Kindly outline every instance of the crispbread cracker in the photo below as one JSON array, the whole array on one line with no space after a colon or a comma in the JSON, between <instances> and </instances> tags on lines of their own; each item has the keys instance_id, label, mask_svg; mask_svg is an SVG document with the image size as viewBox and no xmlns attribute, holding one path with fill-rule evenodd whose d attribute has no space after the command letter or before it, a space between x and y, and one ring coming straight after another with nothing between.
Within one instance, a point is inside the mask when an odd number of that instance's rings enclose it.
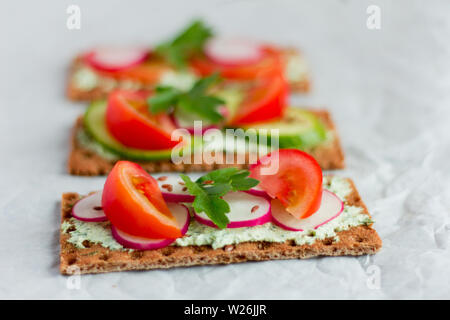
<instances>
[{"instance_id":1,"label":"crispbread cracker","mask_svg":"<svg viewBox=\"0 0 450 320\"><path fill-rule=\"evenodd\" d=\"M77 56L72 62L69 68L66 90L66 94L68 98L74 101L91 101L106 98L111 89L103 86L97 86L90 90L82 90L78 88L75 84L73 80L73 76L78 70L84 66L81 56ZM289 81L290 90L294 93L304 93L309 92L310 88L310 81L307 75L301 79L294 81ZM293 48L285 48L282 53L286 60L289 56L296 55L301 56L301 53L297 49Z\"/></svg>"},{"instance_id":2,"label":"crispbread cracker","mask_svg":"<svg viewBox=\"0 0 450 320\"><path fill-rule=\"evenodd\" d=\"M73 175L85 175L90 176L105 175L113 168L115 161L104 158L92 151L85 148L79 144L76 133L83 125L82 117L78 118L74 127L71 140L72 145L67 166L69 173ZM325 170L332 169L339 169L344 168L344 156L338 135L329 113L325 110L320 110L316 111L310 110L321 119L333 136L333 140L329 143L318 146L308 151L318 162L321 167ZM161 161L134 161L141 165L144 169L151 173L164 172L190 172L209 171L231 166L241 168L247 168L249 164L208 164L204 163L200 164L175 164L168 160Z\"/></svg>"},{"instance_id":3,"label":"crispbread cracker","mask_svg":"<svg viewBox=\"0 0 450 320\"><path fill-rule=\"evenodd\" d=\"M224 264L252 261L291 259L302 259L320 256L332 256L373 254L380 250L382 242L377 233L371 226L361 225L337 232L340 241L334 242L332 238L317 240L312 244L298 245L289 241L285 243L257 242L247 242L215 249L210 246L170 246L162 249L142 251L136 250L130 252L121 250L110 250L98 244L84 243L86 249L80 249L68 242L70 235L61 230L60 237L60 273L65 274L79 273L83 274L133 270L159 269L186 266ZM80 197L78 193L64 193L62 197L61 210L61 223L71 218L71 208ZM356 189L352 180L348 179L352 189L352 193L346 197L345 204L362 207L364 214L370 215L366 207ZM109 222L104 222L104 227L109 227Z\"/></svg>"},{"instance_id":4,"label":"crispbread cracker","mask_svg":"<svg viewBox=\"0 0 450 320\"><path fill-rule=\"evenodd\" d=\"M311 83L308 72L304 77L295 81L290 80L288 81L289 85L290 92L293 93L306 93L310 91L311 87ZM285 61L291 56L297 56L303 59L303 55L295 48L286 48L283 50L283 54Z\"/></svg>"}]
</instances>

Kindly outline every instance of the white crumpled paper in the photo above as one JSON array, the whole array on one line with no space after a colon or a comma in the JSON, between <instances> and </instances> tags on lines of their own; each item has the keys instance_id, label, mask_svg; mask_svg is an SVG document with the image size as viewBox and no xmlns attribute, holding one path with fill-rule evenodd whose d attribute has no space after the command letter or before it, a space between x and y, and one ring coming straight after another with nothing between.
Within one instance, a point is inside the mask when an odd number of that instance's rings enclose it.
<instances>
[{"instance_id":1,"label":"white crumpled paper","mask_svg":"<svg viewBox=\"0 0 450 320\"><path fill-rule=\"evenodd\" d=\"M107 299L120 298L179 299L183 298L292 299L329 298L338 299L387 298L450 298L450 251L449 247L450 169L450 43L449 2L443 1L376 1L221 1L217 0L162 2L80 1L81 30L68 30L66 24L68 3L50 1L30 2L21 1L7 2L0 11L0 32L4 41L0 54L0 144L0 298L102 298ZM336 122L346 154L348 168L336 174L352 177L376 222L375 226L383 241L383 249L376 256L323 258L307 260L276 261L141 272L129 272L82 276L79 280L60 276L58 269L59 198L64 191L86 192L102 188L103 178L72 177L66 173L65 164L68 152L69 133L75 119L83 110L83 104L68 102L64 96L66 69L73 55L82 50L98 44L142 44L155 43L170 35L193 16L203 16L222 34L248 36L302 48L310 64L314 84L311 94L292 98L292 104L329 108ZM370 30L366 28L367 5L378 5L381 11L381 30Z\"/></svg>"}]
</instances>

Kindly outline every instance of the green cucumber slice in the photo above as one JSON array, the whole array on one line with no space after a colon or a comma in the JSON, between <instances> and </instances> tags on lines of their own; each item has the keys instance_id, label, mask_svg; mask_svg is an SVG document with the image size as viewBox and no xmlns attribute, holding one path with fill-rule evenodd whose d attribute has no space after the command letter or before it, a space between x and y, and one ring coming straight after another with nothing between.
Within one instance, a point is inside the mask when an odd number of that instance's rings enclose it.
<instances>
[{"instance_id":1,"label":"green cucumber slice","mask_svg":"<svg viewBox=\"0 0 450 320\"><path fill-rule=\"evenodd\" d=\"M171 159L172 149L158 150L144 150L126 147L118 141L108 132L105 121L106 105L107 107L106 101L94 101L88 108L84 116L84 127L87 133L98 143L107 150L119 156L120 158L132 160L141 160L154 161ZM191 136L191 145L184 148L181 152L185 152L189 150L194 151L194 148L201 147L202 141L201 139Z\"/></svg>"},{"instance_id":2,"label":"green cucumber slice","mask_svg":"<svg viewBox=\"0 0 450 320\"><path fill-rule=\"evenodd\" d=\"M244 98L244 95L242 90L237 88L227 88L219 90L215 94L216 96L224 100L229 113L228 118L231 119L234 115L238 109L242 102Z\"/></svg>"},{"instance_id":3,"label":"green cucumber slice","mask_svg":"<svg viewBox=\"0 0 450 320\"><path fill-rule=\"evenodd\" d=\"M270 129L279 129L279 148L287 148L306 149L314 147L324 142L327 138L327 131L325 126L316 115L308 111L299 108L288 107L282 120L251 126L245 126L244 129L255 129L259 136L263 134L262 130L265 129L269 137L270 135Z\"/></svg>"}]
</instances>

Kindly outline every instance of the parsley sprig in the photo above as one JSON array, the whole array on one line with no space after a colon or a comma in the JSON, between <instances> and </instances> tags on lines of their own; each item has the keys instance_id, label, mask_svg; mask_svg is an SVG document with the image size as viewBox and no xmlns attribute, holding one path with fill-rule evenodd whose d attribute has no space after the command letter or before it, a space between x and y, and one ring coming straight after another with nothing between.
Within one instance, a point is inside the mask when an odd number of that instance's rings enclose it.
<instances>
[{"instance_id":1,"label":"parsley sprig","mask_svg":"<svg viewBox=\"0 0 450 320\"><path fill-rule=\"evenodd\" d=\"M217 123L224 119L223 118L222 114L218 112L217 108L225 103L225 101L213 95L208 94L207 90L214 84L221 80L219 76L216 72L210 76L198 79L190 90L185 92L171 86L157 86L155 95L154 95L148 99L149 111L154 114L162 112L167 112L172 108L180 108L185 114L195 114L201 119L209 120L212 123Z\"/></svg>"},{"instance_id":2,"label":"parsley sprig","mask_svg":"<svg viewBox=\"0 0 450 320\"><path fill-rule=\"evenodd\" d=\"M174 66L178 68L182 68L186 66L186 62L190 57L203 51L203 47L206 42L213 34L212 30L200 20L195 20L185 29L173 39L167 42L161 44L156 47L156 52Z\"/></svg>"},{"instance_id":3,"label":"parsley sprig","mask_svg":"<svg viewBox=\"0 0 450 320\"><path fill-rule=\"evenodd\" d=\"M231 211L229 205L222 197L229 192L248 190L259 184L258 180L248 177L250 173L248 170L239 170L236 168L226 168L213 171L201 177L194 182L187 176L182 174L181 176L186 186L189 193L195 196L193 204L194 210L199 213L203 212L221 229L225 228L230 222L226 214Z\"/></svg>"}]
</instances>

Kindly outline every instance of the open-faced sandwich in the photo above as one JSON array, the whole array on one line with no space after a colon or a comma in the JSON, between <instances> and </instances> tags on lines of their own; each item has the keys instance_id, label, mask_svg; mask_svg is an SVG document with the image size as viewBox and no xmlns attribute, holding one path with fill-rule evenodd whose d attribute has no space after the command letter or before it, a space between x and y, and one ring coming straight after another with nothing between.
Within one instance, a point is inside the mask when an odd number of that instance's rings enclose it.
<instances>
[{"instance_id":1,"label":"open-faced sandwich","mask_svg":"<svg viewBox=\"0 0 450 320\"><path fill-rule=\"evenodd\" d=\"M83 116L77 120L72 137L72 148L68 163L68 172L77 175L100 175L108 173L118 160L134 160L149 172L172 172L207 171L230 166L245 168L270 150L292 148L303 150L311 154L323 169L336 169L344 167L344 157L336 130L328 112L324 110L309 110L287 106L287 85L283 77L274 76L264 77L244 86L235 84L214 74L183 85L175 83L157 86L154 91L146 91L114 90L106 100L96 101L91 104ZM174 162L174 149L184 154L184 161ZM202 157L206 149L215 154L207 160ZM244 156L239 162L237 156Z\"/></svg>"},{"instance_id":2,"label":"open-faced sandwich","mask_svg":"<svg viewBox=\"0 0 450 320\"><path fill-rule=\"evenodd\" d=\"M118 161L107 178L103 190L83 196L76 193L64 193L62 199L60 242L60 270L62 274L83 273L93 273L229 263L264 260L308 258L318 256L329 256L375 254L381 247L381 240L372 226L373 222L352 181L348 179L335 176L323 176L318 164L310 155L295 149L283 149L271 153L262 158L248 170L229 168L212 171L194 181L186 175L153 177L138 165L127 161Z\"/></svg>"},{"instance_id":3,"label":"open-faced sandwich","mask_svg":"<svg viewBox=\"0 0 450 320\"><path fill-rule=\"evenodd\" d=\"M152 48L132 47L101 47L93 49L76 57L70 69L67 88L67 94L70 99L90 101L107 97L108 93L115 89L138 90L152 90L158 85L175 81L182 83L203 76L207 76L215 72L219 72L221 76L236 83L245 84L270 74L281 74L287 79L290 89L297 92L304 92L309 90L309 81L307 69L302 55L296 49L286 48L241 38L226 38L216 37L210 28L200 21L195 21L173 38Z\"/></svg>"}]
</instances>

